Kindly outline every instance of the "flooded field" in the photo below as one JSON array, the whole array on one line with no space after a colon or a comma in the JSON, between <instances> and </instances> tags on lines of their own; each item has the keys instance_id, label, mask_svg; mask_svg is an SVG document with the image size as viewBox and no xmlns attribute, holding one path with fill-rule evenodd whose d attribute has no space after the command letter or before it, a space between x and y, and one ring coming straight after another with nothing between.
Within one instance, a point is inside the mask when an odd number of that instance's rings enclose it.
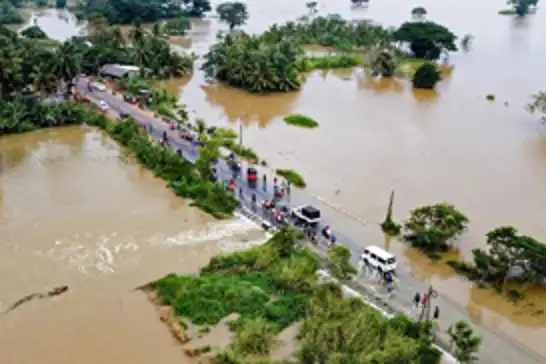
<instances>
[{"instance_id":1,"label":"flooded field","mask_svg":"<svg viewBox=\"0 0 546 364\"><path fill-rule=\"evenodd\" d=\"M131 362L146 363L143 346L134 345L135 335L148 336L155 326L146 319L146 305L139 303L140 298L123 298L134 288L172 271L193 274L215 254L243 248L263 241L265 235L248 221L241 219L219 222L202 213L174 195L162 182L124 157L115 143L99 132L71 126L0 138L0 229L2 240L0 247L0 309L3 313L17 300L35 292L45 292L57 286L67 285L70 291L58 297L30 301L0 316L0 350L6 363L33 363L38 356L42 363L94 362L113 363L120 352ZM141 340L148 345L165 345L160 334ZM101 353L100 345L108 346L108 351Z\"/></svg>"},{"instance_id":2,"label":"flooded field","mask_svg":"<svg viewBox=\"0 0 546 364\"><path fill-rule=\"evenodd\" d=\"M505 2L476 3L469 0L454 2L426 0L418 4L428 9L427 19L443 23L460 36L470 32L475 39L469 52L453 53L450 58L455 67L453 73L439 84L436 93L413 92L407 80L379 81L370 79L361 69L311 73L301 92L258 97L225 86L207 84L198 69L191 79L169 81L167 86L178 93L193 115L203 117L209 124L226 125L238 129L240 121L244 124L244 143L252 147L273 166L298 169L308 182L308 191L368 222L366 226L351 221L343 213L327 210L334 226L360 238L362 245L383 243L384 239L376 224L383 219L390 190L396 190L395 217L401 219L415 206L442 201L452 202L470 217L470 230L460 241L462 255L468 257L473 248L484 246L486 232L500 225L514 225L523 233L546 241L546 226L542 217L546 207L546 128L523 109L529 95L546 86L546 75L538 71L546 54L539 35L546 31L546 13L541 10L522 19L497 14ZM412 275L434 284L441 294L472 315L475 322L484 322L545 356L546 351L540 339L546 332L545 316L532 317L490 292L477 289L442 266L435 265L395 240L387 246L405 260ZM366 7L351 8L350 2L328 0L319 2L320 13L338 13L350 19L371 19L393 27L409 19L414 2L372 2ZM248 0L250 18L245 30L258 32L275 22L291 20L307 13L305 2ZM202 55L215 40L216 31L228 29L213 19L194 21L189 38L175 45ZM88 223L80 220L71 224L56 223L60 238L50 234L50 244L40 250L43 255L64 245L77 234L75 226ZM320 122L320 127L311 131L286 126L281 119L290 112L307 114ZM66 39L66 23L51 12L36 20L52 37ZM119 212L99 224L126 225L132 230L140 228L143 222ZM101 182L107 187L115 167L97 166L93 174L88 167L77 170L95 181L100 170ZM121 192L101 192L94 201L99 210L123 196ZM44 212L72 201L61 194L50 198L42 208ZM33 181L36 195L50 193L41 175ZM73 264L75 271L109 269L107 264L86 263L85 269ZM31 291L33 279L28 278L29 286L16 287L12 300ZM532 295L538 308L546 304L546 295L541 291ZM163 211L157 211L156 226L168 226ZM192 211L186 226L204 224ZM13 234L33 234L27 225L22 223ZM154 180L154 192L172 196ZM13 183L28 194L33 192L26 184ZM495 93L497 102L489 103L484 97ZM65 178L81 178L65 170ZM120 249L120 254L133 248L128 246ZM4 201L8 198L2 182ZM150 206L143 200L137 206ZM75 34L79 29L71 22Z\"/></svg>"}]
</instances>

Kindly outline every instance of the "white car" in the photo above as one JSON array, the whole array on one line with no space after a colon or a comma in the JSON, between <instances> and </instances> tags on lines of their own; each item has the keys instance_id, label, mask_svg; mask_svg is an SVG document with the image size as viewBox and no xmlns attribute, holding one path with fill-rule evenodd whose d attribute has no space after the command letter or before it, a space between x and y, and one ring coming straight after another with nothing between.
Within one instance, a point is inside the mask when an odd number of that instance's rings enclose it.
<instances>
[{"instance_id":1,"label":"white car","mask_svg":"<svg viewBox=\"0 0 546 364\"><path fill-rule=\"evenodd\" d=\"M102 99L99 103L99 108L104 112L108 110L109 109L109 105L104 101Z\"/></svg>"},{"instance_id":2,"label":"white car","mask_svg":"<svg viewBox=\"0 0 546 364\"><path fill-rule=\"evenodd\" d=\"M312 226L317 226L321 219L321 214L320 210L310 205L304 205L299 207L292 209L291 214L292 217L297 219L300 221Z\"/></svg>"},{"instance_id":3,"label":"white car","mask_svg":"<svg viewBox=\"0 0 546 364\"><path fill-rule=\"evenodd\" d=\"M397 267L396 257L392 254L379 247L375 246L369 246L365 248L365 249L360 258L363 263L381 272L394 272Z\"/></svg>"},{"instance_id":4,"label":"white car","mask_svg":"<svg viewBox=\"0 0 546 364\"><path fill-rule=\"evenodd\" d=\"M94 83L93 84L93 88L98 91L104 92L106 90L106 86L105 85L101 83L96 82Z\"/></svg>"}]
</instances>

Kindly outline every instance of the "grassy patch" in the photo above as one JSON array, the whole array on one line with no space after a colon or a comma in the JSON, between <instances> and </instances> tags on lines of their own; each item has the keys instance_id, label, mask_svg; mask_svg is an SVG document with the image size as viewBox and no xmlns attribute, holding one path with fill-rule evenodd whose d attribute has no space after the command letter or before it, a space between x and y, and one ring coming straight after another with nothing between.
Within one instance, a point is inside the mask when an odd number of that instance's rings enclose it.
<instances>
[{"instance_id":1,"label":"grassy patch","mask_svg":"<svg viewBox=\"0 0 546 364\"><path fill-rule=\"evenodd\" d=\"M354 67L358 66L362 64L362 60L360 56L349 54L339 54L341 55L315 56L311 56L300 58L297 62L297 66L300 71L305 72L318 69L330 69L347 68Z\"/></svg>"},{"instance_id":2,"label":"grassy patch","mask_svg":"<svg viewBox=\"0 0 546 364\"><path fill-rule=\"evenodd\" d=\"M293 114L286 116L284 119L285 123L292 125L308 128L314 128L319 126L319 123L313 119L307 116L299 114Z\"/></svg>"},{"instance_id":3,"label":"grassy patch","mask_svg":"<svg viewBox=\"0 0 546 364\"><path fill-rule=\"evenodd\" d=\"M282 177L288 181L295 186L301 188L305 188L306 186L305 180L303 178L299 173L292 169L276 169L276 174Z\"/></svg>"},{"instance_id":4,"label":"grassy patch","mask_svg":"<svg viewBox=\"0 0 546 364\"><path fill-rule=\"evenodd\" d=\"M498 14L503 15L517 15L516 10L512 9L502 9L504 10L500 10L499 9Z\"/></svg>"}]
</instances>

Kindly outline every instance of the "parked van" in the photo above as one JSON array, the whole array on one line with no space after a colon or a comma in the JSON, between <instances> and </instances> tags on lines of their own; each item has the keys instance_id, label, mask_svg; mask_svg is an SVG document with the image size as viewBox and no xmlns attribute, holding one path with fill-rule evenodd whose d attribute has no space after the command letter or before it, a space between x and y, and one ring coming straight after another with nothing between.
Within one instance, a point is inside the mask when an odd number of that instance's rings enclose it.
<instances>
[{"instance_id":1,"label":"parked van","mask_svg":"<svg viewBox=\"0 0 546 364\"><path fill-rule=\"evenodd\" d=\"M362 254L360 258L365 264L374 268L381 272L391 272L395 271L397 266L396 257L392 254L379 247L375 246L368 246Z\"/></svg>"}]
</instances>

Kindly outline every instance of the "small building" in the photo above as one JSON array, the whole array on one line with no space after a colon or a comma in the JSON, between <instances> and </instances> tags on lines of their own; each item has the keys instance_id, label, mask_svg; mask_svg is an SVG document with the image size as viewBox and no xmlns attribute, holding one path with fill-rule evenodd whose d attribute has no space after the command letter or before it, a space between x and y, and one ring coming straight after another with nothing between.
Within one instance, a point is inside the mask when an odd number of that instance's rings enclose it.
<instances>
[{"instance_id":1,"label":"small building","mask_svg":"<svg viewBox=\"0 0 546 364\"><path fill-rule=\"evenodd\" d=\"M108 77L118 79L130 77L138 73L139 68L134 66L127 66L116 64L107 64L102 66L99 71L99 75L103 77Z\"/></svg>"}]
</instances>

